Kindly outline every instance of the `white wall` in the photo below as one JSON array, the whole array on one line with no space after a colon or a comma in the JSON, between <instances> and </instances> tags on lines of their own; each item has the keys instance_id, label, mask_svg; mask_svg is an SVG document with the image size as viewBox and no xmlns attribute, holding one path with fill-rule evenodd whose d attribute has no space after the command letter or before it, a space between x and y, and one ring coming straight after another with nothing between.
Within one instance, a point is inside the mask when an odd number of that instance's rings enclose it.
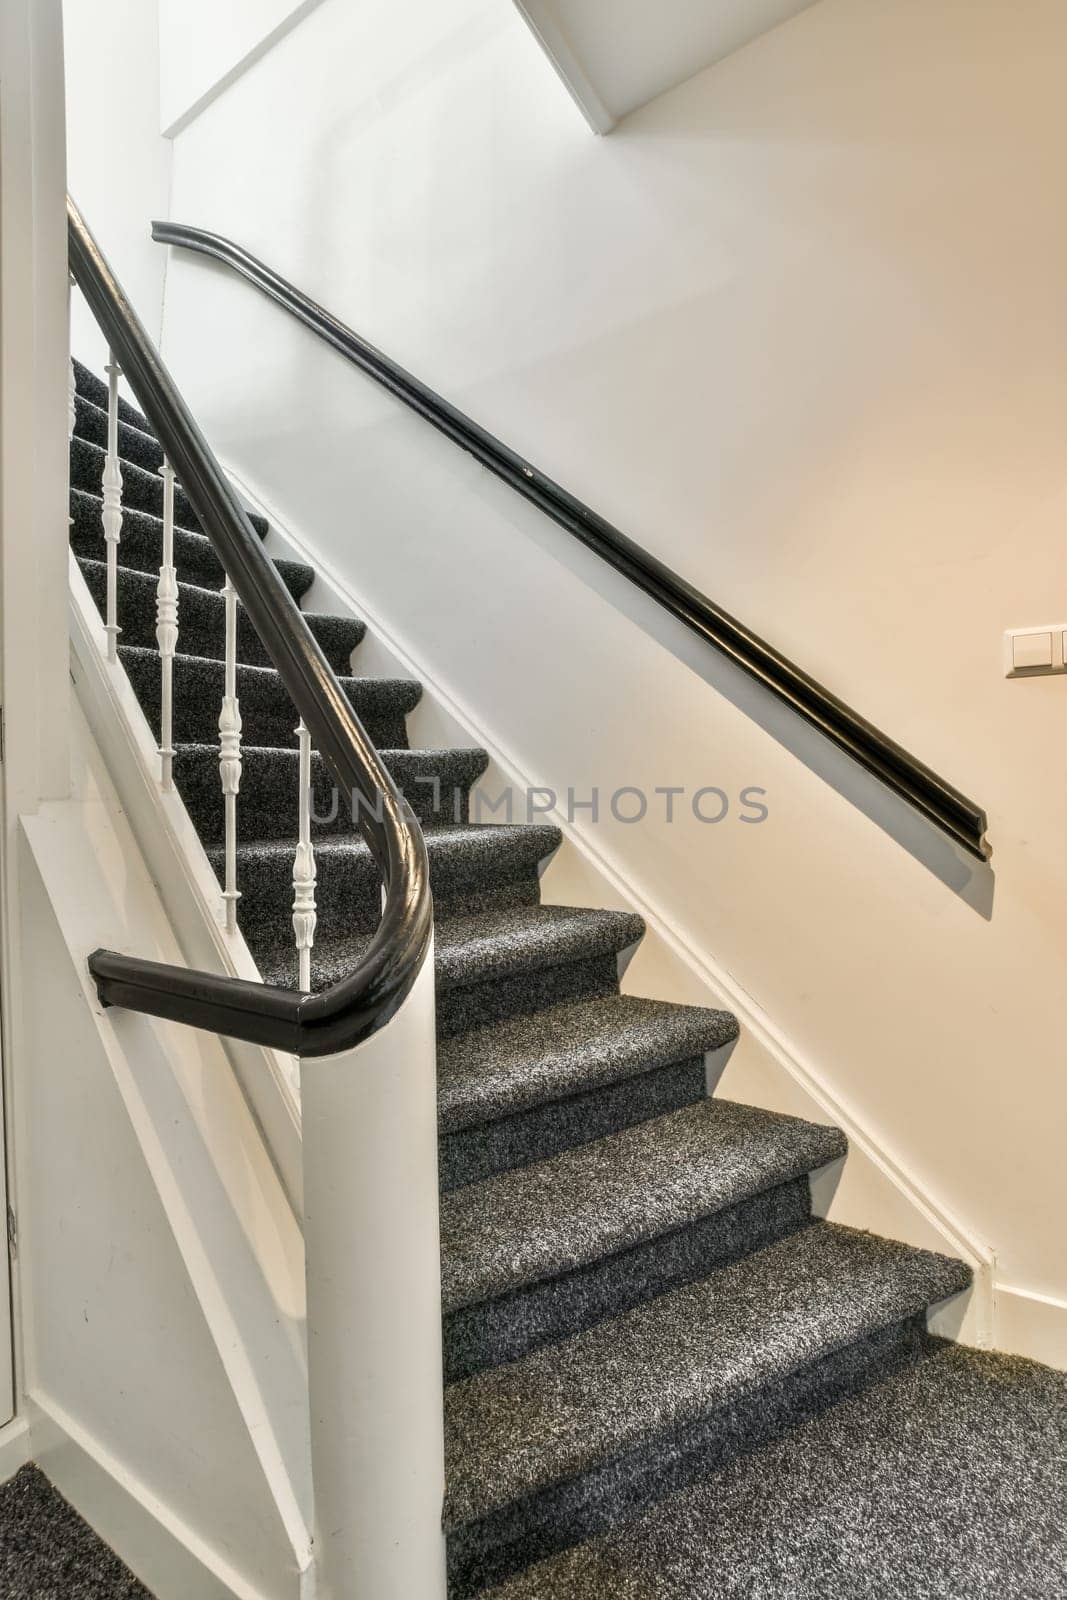
<instances>
[{"instance_id":1,"label":"white wall","mask_svg":"<svg viewBox=\"0 0 1067 1600\"><path fill-rule=\"evenodd\" d=\"M229 0L221 7L213 0L157 0L160 38L160 114L163 131L174 135L257 57L318 4L320 0Z\"/></svg>"},{"instance_id":2,"label":"white wall","mask_svg":"<svg viewBox=\"0 0 1067 1600\"><path fill-rule=\"evenodd\" d=\"M159 35L157 5L141 0L63 0L67 118L68 187L151 335L158 338L161 325L166 254L150 240L151 220L168 214L171 144L160 135ZM93 321L75 292L72 308L72 342L75 353L100 372L107 351Z\"/></svg>"},{"instance_id":3,"label":"white wall","mask_svg":"<svg viewBox=\"0 0 1067 1600\"><path fill-rule=\"evenodd\" d=\"M372 0L359 8L328 0L178 137L173 214L235 236L775 642L989 810L993 875L948 858L929 871L930 836L906 849L866 811L838 793L846 774L769 712L713 666L707 683L589 559L235 281L175 256L168 283L166 354L219 449L425 661L525 773L562 791L625 784L763 785L772 814L766 825L585 826L597 850L671 919L689 948L720 963L920 1185L998 1254L1000 1281L1067 1301L1062 1241L1064 1088L1065 680L1003 681L1000 630L1067 617L1063 549L1067 494L1067 214L1060 202L1067 113L1060 82L1067 15L1057 0L827 0L634 116L608 140L592 140L518 16L489 0Z\"/></svg>"}]
</instances>

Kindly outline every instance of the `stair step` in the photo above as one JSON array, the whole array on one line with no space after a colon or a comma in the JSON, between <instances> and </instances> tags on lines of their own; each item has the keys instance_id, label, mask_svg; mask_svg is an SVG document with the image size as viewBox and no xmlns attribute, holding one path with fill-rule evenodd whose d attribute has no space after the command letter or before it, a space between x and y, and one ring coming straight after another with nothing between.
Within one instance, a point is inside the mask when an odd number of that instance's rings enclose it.
<instances>
[{"instance_id":1,"label":"stair step","mask_svg":"<svg viewBox=\"0 0 1067 1600\"><path fill-rule=\"evenodd\" d=\"M538 862L559 844L558 829L533 825L452 825L427 827L425 834L435 906L441 915L493 904L518 905L538 902ZM238 845L238 887L241 891L240 923L254 957L273 967L292 960L292 942L288 932L292 900L293 840L269 840ZM381 876L362 837L346 835L316 841L318 942L373 932L381 917ZM224 869L224 850L214 846L207 854L220 877Z\"/></svg>"},{"instance_id":2,"label":"stair step","mask_svg":"<svg viewBox=\"0 0 1067 1600\"><path fill-rule=\"evenodd\" d=\"M179 582L179 641L185 652L216 661L223 658L225 643L225 604L221 591ZM156 578L147 573L120 567L118 577L118 615L122 644L156 649ZM336 673L349 673L352 653L365 635L365 623L348 617L305 614L305 621ZM270 666L270 660L244 608L238 604L237 652L240 663ZM102 617L106 598L106 563L78 556L78 564Z\"/></svg>"},{"instance_id":3,"label":"stair step","mask_svg":"<svg viewBox=\"0 0 1067 1600\"><path fill-rule=\"evenodd\" d=\"M107 413L109 399L108 384L75 358L73 362L76 392ZM119 419L130 424L143 433L152 434L152 429L146 418L129 402L119 395L117 408Z\"/></svg>"},{"instance_id":4,"label":"stair step","mask_svg":"<svg viewBox=\"0 0 1067 1600\"><path fill-rule=\"evenodd\" d=\"M468 917L441 919L436 931L437 1025L438 1039L569 1001L617 992L620 955L643 937L644 925L640 916L622 912L539 905L526 908L485 912Z\"/></svg>"},{"instance_id":5,"label":"stair step","mask_svg":"<svg viewBox=\"0 0 1067 1600\"><path fill-rule=\"evenodd\" d=\"M1067 1540L1063 1507L1067 1502L1067 1375L1049 1367L920 1335L897 1363L881 1363L877 1382L818 1414L795 1418L784 1436L718 1470L608 1531L493 1589L491 1600L840 1600L1059 1600L1067 1593Z\"/></svg>"},{"instance_id":6,"label":"stair step","mask_svg":"<svg viewBox=\"0 0 1067 1600\"><path fill-rule=\"evenodd\" d=\"M247 746L242 747L242 774L238 810L239 835L249 840L296 839L298 818L298 750ZM487 764L487 755L481 750L418 750L397 749L380 751L387 769L420 820L429 821L452 815L454 806L465 803L468 792ZM204 845L221 844L224 838L224 810L218 775L218 747L211 744L177 744L173 775ZM351 801L337 793L331 776L317 751L312 754L313 817L312 828L314 836L351 833L353 827Z\"/></svg>"},{"instance_id":7,"label":"stair step","mask_svg":"<svg viewBox=\"0 0 1067 1600\"><path fill-rule=\"evenodd\" d=\"M157 581L162 554L163 528L162 519L147 512L125 507L118 548L118 559L121 569L149 574ZM180 581L193 583L200 587L221 590L226 575L210 541L204 534L177 527L174 532L175 567ZM77 556L95 560L106 560L106 547L102 524L102 497L73 487L70 494L71 531L70 542ZM299 600L314 582L314 569L305 564L285 559L275 559L275 564L294 598ZM257 519L261 535L267 531L262 519Z\"/></svg>"},{"instance_id":8,"label":"stair step","mask_svg":"<svg viewBox=\"0 0 1067 1600\"><path fill-rule=\"evenodd\" d=\"M218 738L218 721L225 680L225 666L222 661L181 653L174 656L174 740L185 743L209 743ZM272 668L243 664L237 667L237 691L242 721L242 739L255 746L296 747L297 714L277 672ZM419 701L422 686L412 680L361 679L342 674L338 681L375 745L402 749L407 743L405 717ZM161 665L158 651L145 647L120 647L120 656L158 741L160 730Z\"/></svg>"},{"instance_id":9,"label":"stair step","mask_svg":"<svg viewBox=\"0 0 1067 1600\"><path fill-rule=\"evenodd\" d=\"M436 1011L438 1038L444 1038L468 1025L482 1025L490 1015L506 1017L580 995L610 992L618 986L618 955L642 935L642 919L627 914L535 905L483 912L474 916L438 918L435 934ZM312 988L327 987L352 970L366 946L366 935L334 940L316 940L312 958ZM266 983L293 984L296 970L293 957L259 968Z\"/></svg>"},{"instance_id":10,"label":"stair step","mask_svg":"<svg viewBox=\"0 0 1067 1600\"><path fill-rule=\"evenodd\" d=\"M737 1020L728 1012L623 995L558 1008L458 1036L442 1044L438 1056L439 1102L442 1132L453 1133L635 1077L662 1066L703 1055L737 1038Z\"/></svg>"},{"instance_id":11,"label":"stair step","mask_svg":"<svg viewBox=\"0 0 1067 1600\"><path fill-rule=\"evenodd\" d=\"M120 460L123 511L139 510L162 520L164 484L159 470L145 469L133 462ZM71 440L70 459L70 486L98 497L101 493L102 477L106 461L106 449L76 436ZM202 532L200 523L181 486L176 484L174 498L174 526ZM256 517L260 532L265 533L267 525L265 519Z\"/></svg>"},{"instance_id":12,"label":"stair step","mask_svg":"<svg viewBox=\"0 0 1067 1600\"><path fill-rule=\"evenodd\" d=\"M144 432L120 418L118 426L118 452L124 467L127 461L149 472L157 472L162 464L164 453L158 441L152 434ZM102 408L78 393L75 402L76 416L74 438L83 440L106 450L108 438L108 419L106 407Z\"/></svg>"},{"instance_id":13,"label":"stair step","mask_svg":"<svg viewBox=\"0 0 1067 1600\"><path fill-rule=\"evenodd\" d=\"M826 1405L848 1391L907 1337L929 1305L967 1288L971 1274L961 1263L827 1223L814 1223L721 1269L573 1337L446 1389L447 1484L445 1522L449 1544L450 1594L458 1600L540 1558L578 1542L704 1472L716 1458L760 1443L793 1422L806 1405Z\"/></svg>"},{"instance_id":14,"label":"stair step","mask_svg":"<svg viewBox=\"0 0 1067 1600\"><path fill-rule=\"evenodd\" d=\"M612 994L606 998L555 1008L441 1041L438 1053L439 1169L442 1190L450 1190L518 1166L545 1159L573 1147L702 1099L706 1092L705 1054L731 1042L737 1035L737 1020L725 1012Z\"/></svg>"},{"instance_id":15,"label":"stair step","mask_svg":"<svg viewBox=\"0 0 1067 1600\"><path fill-rule=\"evenodd\" d=\"M846 1154L846 1141L839 1131L729 1102L705 1098L667 1114L445 1195L442 1199L443 1306L453 1366L511 1360L548 1341L561 1339L680 1282L704 1275L715 1262L766 1244L765 1228L781 1208L756 1208L750 1234L743 1205ZM786 1197L780 1212L795 1228L809 1219L807 1183L799 1203ZM733 1208L742 1208L724 1231L721 1218Z\"/></svg>"}]
</instances>

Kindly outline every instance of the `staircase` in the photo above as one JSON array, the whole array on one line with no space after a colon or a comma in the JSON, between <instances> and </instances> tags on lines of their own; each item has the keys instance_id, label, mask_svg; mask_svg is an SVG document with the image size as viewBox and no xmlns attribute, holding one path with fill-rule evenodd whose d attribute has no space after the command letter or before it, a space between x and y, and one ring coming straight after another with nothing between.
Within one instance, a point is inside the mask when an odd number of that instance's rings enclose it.
<instances>
[{"instance_id":1,"label":"staircase","mask_svg":"<svg viewBox=\"0 0 1067 1600\"><path fill-rule=\"evenodd\" d=\"M620 993L620 965L644 933L633 913L543 905L539 871L561 840L548 824L471 824L468 799L488 760L482 749L410 749L405 723L421 692L412 681L364 679L351 671L365 625L348 617L308 615L309 627L424 830L434 894L447 1476L445 1508L450 1594L458 1600L508 1582L536 1562L613 1528L871 1383L928 1358L927 1308L969 1285L963 1264L813 1218L809 1175L846 1154L839 1131L706 1096L705 1056L737 1037L733 1016ZM293 859L299 840L296 713L247 616L238 610L236 686L242 724L238 923L265 982L292 987L299 981L292 931ZM219 775L218 709L225 690L226 605L222 567L179 488L173 506L179 630L173 665L173 775L222 885L226 883L226 815ZM118 656L158 742L162 738L156 589L163 545L163 452L143 416L120 401L117 431L124 503L117 573ZM317 877L310 988L320 991L350 972L367 948L381 912L381 877L343 799L334 811L327 770L312 757L313 827ZM108 606L102 492L108 441L108 385L78 365L71 463L71 548L103 617ZM278 574L299 602L316 576L309 566L280 559Z\"/></svg>"}]
</instances>

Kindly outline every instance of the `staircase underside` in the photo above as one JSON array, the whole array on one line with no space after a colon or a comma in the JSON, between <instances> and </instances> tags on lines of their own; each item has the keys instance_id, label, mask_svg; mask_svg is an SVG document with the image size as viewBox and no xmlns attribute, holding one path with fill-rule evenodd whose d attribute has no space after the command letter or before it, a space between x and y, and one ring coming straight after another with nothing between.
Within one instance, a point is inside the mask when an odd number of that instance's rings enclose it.
<instances>
[{"instance_id":1,"label":"staircase underside","mask_svg":"<svg viewBox=\"0 0 1067 1600\"><path fill-rule=\"evenodd\" d=\"M421 692L411 681L361 679L352 660L366 629L357 619L309 616L309 624L426 830L435 903L448 1484L445 1512L453 1600L505 1583L511 1595L726 1595L717 1550L780 1531L774 1501L748 1499L748 1523L701 1515L763 1451L784 1484L804 1440L854 1414L866 1390L933 1395L948 1416L969 1369L925 1335L927 1307L969 1285L963 1264L812 1218L809 1174L846 1154L840 1132L706 1096L704 1057L737 1037L731 1015L620 993L620 962L644 932L632 913L542 905L539 870L561 837L547 824L469 825L468 795L488 762L481 749L411 750L405 723ZM297 805L295 713L246 618L237 631L244 759L239 806L240 925L265 980L295 983L290 919ZM175 545L180 591L175 687L175 778L215 869L222 871L223 821L216 732L223 658L222 570L180 494ZM161 545L161 452L142 418L125 406L119 431L126 509L119 555L120 658L158 735L159 671L155 648L155 581ZM319 912L311 982L318 988L348 973L374 930L381 900L377 872L344 804L316 830ZM72 547L98 606L106 583L99 492L106 424L103 385L80 368L72 473ZM280 560L279 574L299 601L314 580L311 567ZM922 1491L908 1450L898 1465L906 1501ZM316 813L330 815L330 780L315 761ZM649 1576L650 1550L676 1552ZM752 1593L804 1592L774 1585Z\"/></svg>"}]
</instances>

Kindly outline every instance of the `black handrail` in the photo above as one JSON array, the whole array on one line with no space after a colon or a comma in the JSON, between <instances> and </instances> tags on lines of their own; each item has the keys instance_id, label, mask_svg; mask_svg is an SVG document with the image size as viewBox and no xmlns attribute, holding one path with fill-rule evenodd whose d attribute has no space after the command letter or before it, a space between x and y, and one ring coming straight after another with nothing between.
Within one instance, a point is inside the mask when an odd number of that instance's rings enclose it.
<instances>
[{"instance_id":1,"label":"black handrail","mask_svg":"<svg viewBox=\"0 0 1067 1600\"><path fill-rule=\"evenodd\" d=\"M235 271L541 510L827 738L970 853L982 860L989 858L984 810L903 748L751 630L524 459L244 249L224 237L191 226L157 221L152 226L153 239L208 255Z\"/></svg>"},{"instance_id":2,"label":"black handrail","mask_svg":"<svg viewBox=\"0 0 1067 1600\"><path fill-rule=\"evenodd\" d=\"M426 845L379 756L171 378L77 208L68 198L69 267L159 440L172 467L298 711L345 797L356 796L360 827L384 881L385 901L381 922L356 968L331 988L314 995L100 950L89 961L101 1001L307 1056L330 1054L349 1048L380 1028L394 1015L413 986L428 951L433 926Z\"/></svg>"}]
</instances>

